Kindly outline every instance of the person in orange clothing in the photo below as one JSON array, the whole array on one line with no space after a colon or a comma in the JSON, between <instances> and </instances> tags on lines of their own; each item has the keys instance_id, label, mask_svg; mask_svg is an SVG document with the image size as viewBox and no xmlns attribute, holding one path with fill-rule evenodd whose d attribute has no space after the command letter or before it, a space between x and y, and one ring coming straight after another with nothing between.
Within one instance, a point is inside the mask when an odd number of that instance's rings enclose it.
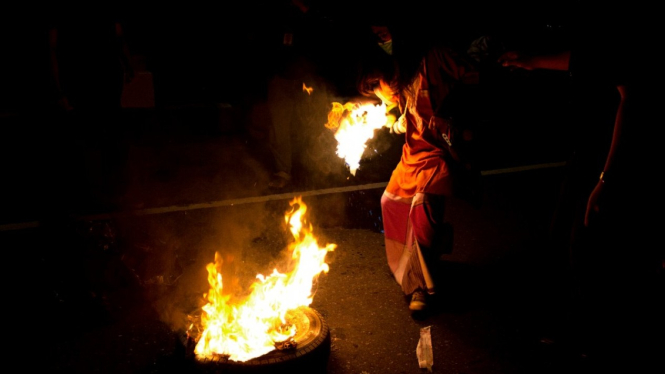
<instances>
[{"instance_id":1,"label":"person in orange clothing","mask_svg":"<svg viewBox=\"0 0 665 374\"><path fill-rule=\"evenodd\" d=\"M370 63L370 67L361 73L358 90L362 95L378 97L389 108L397 109L396 121L385 124L394 133L404 134L405 138L401 158L393 172L381 199L387 260L390 269L406 296L410 296L409 309L414 312L425 310L429 296L435 293L434 265L445 249L446 237L450 233L444 220L446 198L453 196L455 191L444 134L448 133L451 118L446 118L446 100L459 85L472 85L478 83L478 71L463 55L444 45L421 43L400 44L396 35L392 33L395 40L392 55L386 54Z\"/></svg>"}]
</instances>

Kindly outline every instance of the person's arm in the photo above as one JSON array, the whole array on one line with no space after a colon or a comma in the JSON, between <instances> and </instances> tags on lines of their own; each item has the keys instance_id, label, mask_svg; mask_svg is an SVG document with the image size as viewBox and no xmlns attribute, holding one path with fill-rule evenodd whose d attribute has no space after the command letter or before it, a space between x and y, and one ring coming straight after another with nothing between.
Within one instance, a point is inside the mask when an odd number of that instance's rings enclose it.
<instances>
[{"instance_id":1,"label":"person's arm","mask_svg":"<svg viewBox=\"0 0 665 374\"><path fill-rule=\"evenodd\" d=\"M605 162L603 170L595 187L592 191L588 199L584 222L585 226L588 226L593 218L593 213L600 212L601 194L607 179L611 179L613 165L618 148L619 148L622 131L624 124L624 113L626 109L628 93L625 85L618 85L617 89L620 95L620 101L617 109L611 142Z\"/></svg>"},{"instance_id":2,"label":"person's arm","mask_svg":"<svg viewBox=\"0 0 665 374\"><path fill-rule=\"evenodd\" d=\"M509 51L500 56L498 60L501 65L505 67L512 67L521 68L527 70L543 69L567 71L569 68L571 50L567 50L559 53L546 55L531 55L518 51Z\"/></svg>"},{"instance_id":3,"label":"person's arm","mask_svg":"<svg viewBox=\"0 0 665 374\"><path fill-rule=\"evenodd\" d=\"M131 60L131 55L126 41L124 37L124 32L122 26L120 22L115 22L115 30L116 36L118 40L120 50L119 53L122 65L123 65L125 76L125 82L129 83L133 80L135 72Z\"/></svg>"},{"instance_id":4,"label":"person's arm","mask_svg":"<svg viewBox=\"0 0 665 374\"><path fill-rule=\"evenodd\" d=\"M55 91L58 96L57 99L57 105L66 111L69 111L73 109L68 100L61 83L60 76L60 70L59 61L57 53L58 37L58 33L57 28L50 28L48 31L49 57L51 75L55 86Z\"/></svg>"}]
</instances>

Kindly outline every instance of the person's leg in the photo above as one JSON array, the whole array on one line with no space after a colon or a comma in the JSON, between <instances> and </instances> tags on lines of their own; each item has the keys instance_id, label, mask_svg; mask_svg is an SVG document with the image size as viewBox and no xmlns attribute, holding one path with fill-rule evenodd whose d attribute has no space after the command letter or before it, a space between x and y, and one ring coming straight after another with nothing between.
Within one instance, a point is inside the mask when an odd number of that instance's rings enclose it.
<instances>
[{"instance_id":1,"label":"person's leg","mask_svg":"<svg viewBox=\"0 0 665 374\"><path fill-rule=\"evenodd\" d=\"M292 123L296 114L292 89L292 81L279 77L275 77L269 82L268 93L268 105L271 121L271 125L269 137L269 147L273 155L275 168L274 179L270 182L270 187L281 188L290 182L292 169L292 141L291 137L292 127Z\"/></svg>"},{"instance_id":2,"label":"person's leg","mask_svg":"<svg viewBox=\"0 0 665 374\"><path fill-rule=\"evenodd\" d=\"M407 292L412 292L419 289L433 295L435 289L434 272L435 264L442 250L444 241L443 235L447 233L444 227L445 197L419 193L414 198L410 213L410 221L412 228L412 235L416 244L413 259L409 264L403 283L403 289Z\"/></svg>"},{"instance_id":3,"label":"person's leg","mask_svg":"<svg viewBox=\"0 0 665 374\"><path fill-rule=\"evenodd\" d=\"M415 311L424 309L426 305L425 293L434 293L435 285L432 270L440 252L438 248L444 241L442 234L446 232L443 221L445 202L444 197L418 194L412 199L401 199L384 192L381 201L387 259L390 269L405 295L411 295L410 309Z\"/></svg>"},{"instance_id":4,"label":"person's leg","mask_svg":"<svg viewBox=\"0 0 665 374\"><path fill-rule=\"evenodd\" d=\"M327 185L329 176L343 167L343 163L336 153L337 142L334 137L334 133L325 127L332 104L332 100L329 94L327 85L322 78L316 76L307 77L303 81L302 89L296 93L298 112L297 128L293 147L294 151L294 167L302 171L302 178L298 179L309 187L314 188Z\"/></svg>"},{"instance_id":5,"label":"person's leg","mask_svg":"<svg viewBox=\"0 0 665 374\"><path fill-rule=\"evenodd\" d=\"M387 263L398 284L402 285L402 279L407 265L407 261L411 256L412 238L409 218L409 214L411 207L411 199L400 199L384 191L381 200L381 204Z\"/></svg>"}]
</instances>

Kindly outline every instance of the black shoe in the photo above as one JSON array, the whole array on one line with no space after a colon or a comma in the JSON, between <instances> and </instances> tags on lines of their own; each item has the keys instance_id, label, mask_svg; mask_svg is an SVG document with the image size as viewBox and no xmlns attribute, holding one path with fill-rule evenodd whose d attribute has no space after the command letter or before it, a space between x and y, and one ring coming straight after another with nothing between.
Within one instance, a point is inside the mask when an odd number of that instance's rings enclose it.
<instances>
[{"instance_id":1,"label":"black shoe","mask_svg":"<svg viewBox=\"0 0 665 374\"><path fill-rule=\"evenodd\" d=\"M424 292L420 290L416 290L411 296L411 300L409 305L409 309L414 312L419 311L426 309L427 305L426 300L426 296Z\"/></svg>"}]
</instances>

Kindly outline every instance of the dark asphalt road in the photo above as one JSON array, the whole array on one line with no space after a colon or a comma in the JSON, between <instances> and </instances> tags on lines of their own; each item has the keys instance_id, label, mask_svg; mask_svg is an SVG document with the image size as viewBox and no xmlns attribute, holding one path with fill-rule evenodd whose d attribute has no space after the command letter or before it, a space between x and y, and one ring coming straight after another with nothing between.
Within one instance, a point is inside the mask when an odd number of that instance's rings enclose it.
<instances>
[{"instance_id":1,"label":"dark asphalt road","mask_svg":"<svg viewBox=\"0 0 665 374\"><path fill-rule=\"evenodd\" d=\"M232 131L216 116L211 119L196 110L177 110L165 116L151 112L132 113L128 120L126 184L110 181L107 185L75 188L67 173L84 178L95 165L91 149L83 166L64 166L55 172L45 169L59 165L51 160L30 156L43 143L27 136L32 119L13 118L18 135L8 153L13 152L0 237L5 268L5 303L11 353L6 362L25 370L59 373L187 373L179 346L188 316L198 313L202 294L208 290L205 265L213 260L216 250L233 259L233 276L246 280L266 270L285 248L289 237L282 224L291 197L302 195L320 243L336 243L336 249L328 255L329 272L320 276L312 308L321 313L330 330L329 374L421 373L416 356L420 328L431 326L435 373L550 373L595 372L612 365L605 356L577 349L568 321L570 289L566 287L565 255L550 248L546 235L563 170L556 144L531 144L508 138L488 143L483 168L484 190L480 207L473 207L460 200L450 200L447 217L455 232L453 252L441 256L441 290L427 315L411 316L405 300L386 265L378 202L383 186L399 155L391 143L363 167L356 178L345 176L338 162L328 160L326 180L301 177L295 189L275 194L264 187L269 179L261 139ZM643 362L654 362L646 356L632 358L636 369ZM548 140L545 132L531 139ZM650 336L655 345L661 336ZM539 164L533 169L519 167Z\"/></svg>"}]
</instances>

